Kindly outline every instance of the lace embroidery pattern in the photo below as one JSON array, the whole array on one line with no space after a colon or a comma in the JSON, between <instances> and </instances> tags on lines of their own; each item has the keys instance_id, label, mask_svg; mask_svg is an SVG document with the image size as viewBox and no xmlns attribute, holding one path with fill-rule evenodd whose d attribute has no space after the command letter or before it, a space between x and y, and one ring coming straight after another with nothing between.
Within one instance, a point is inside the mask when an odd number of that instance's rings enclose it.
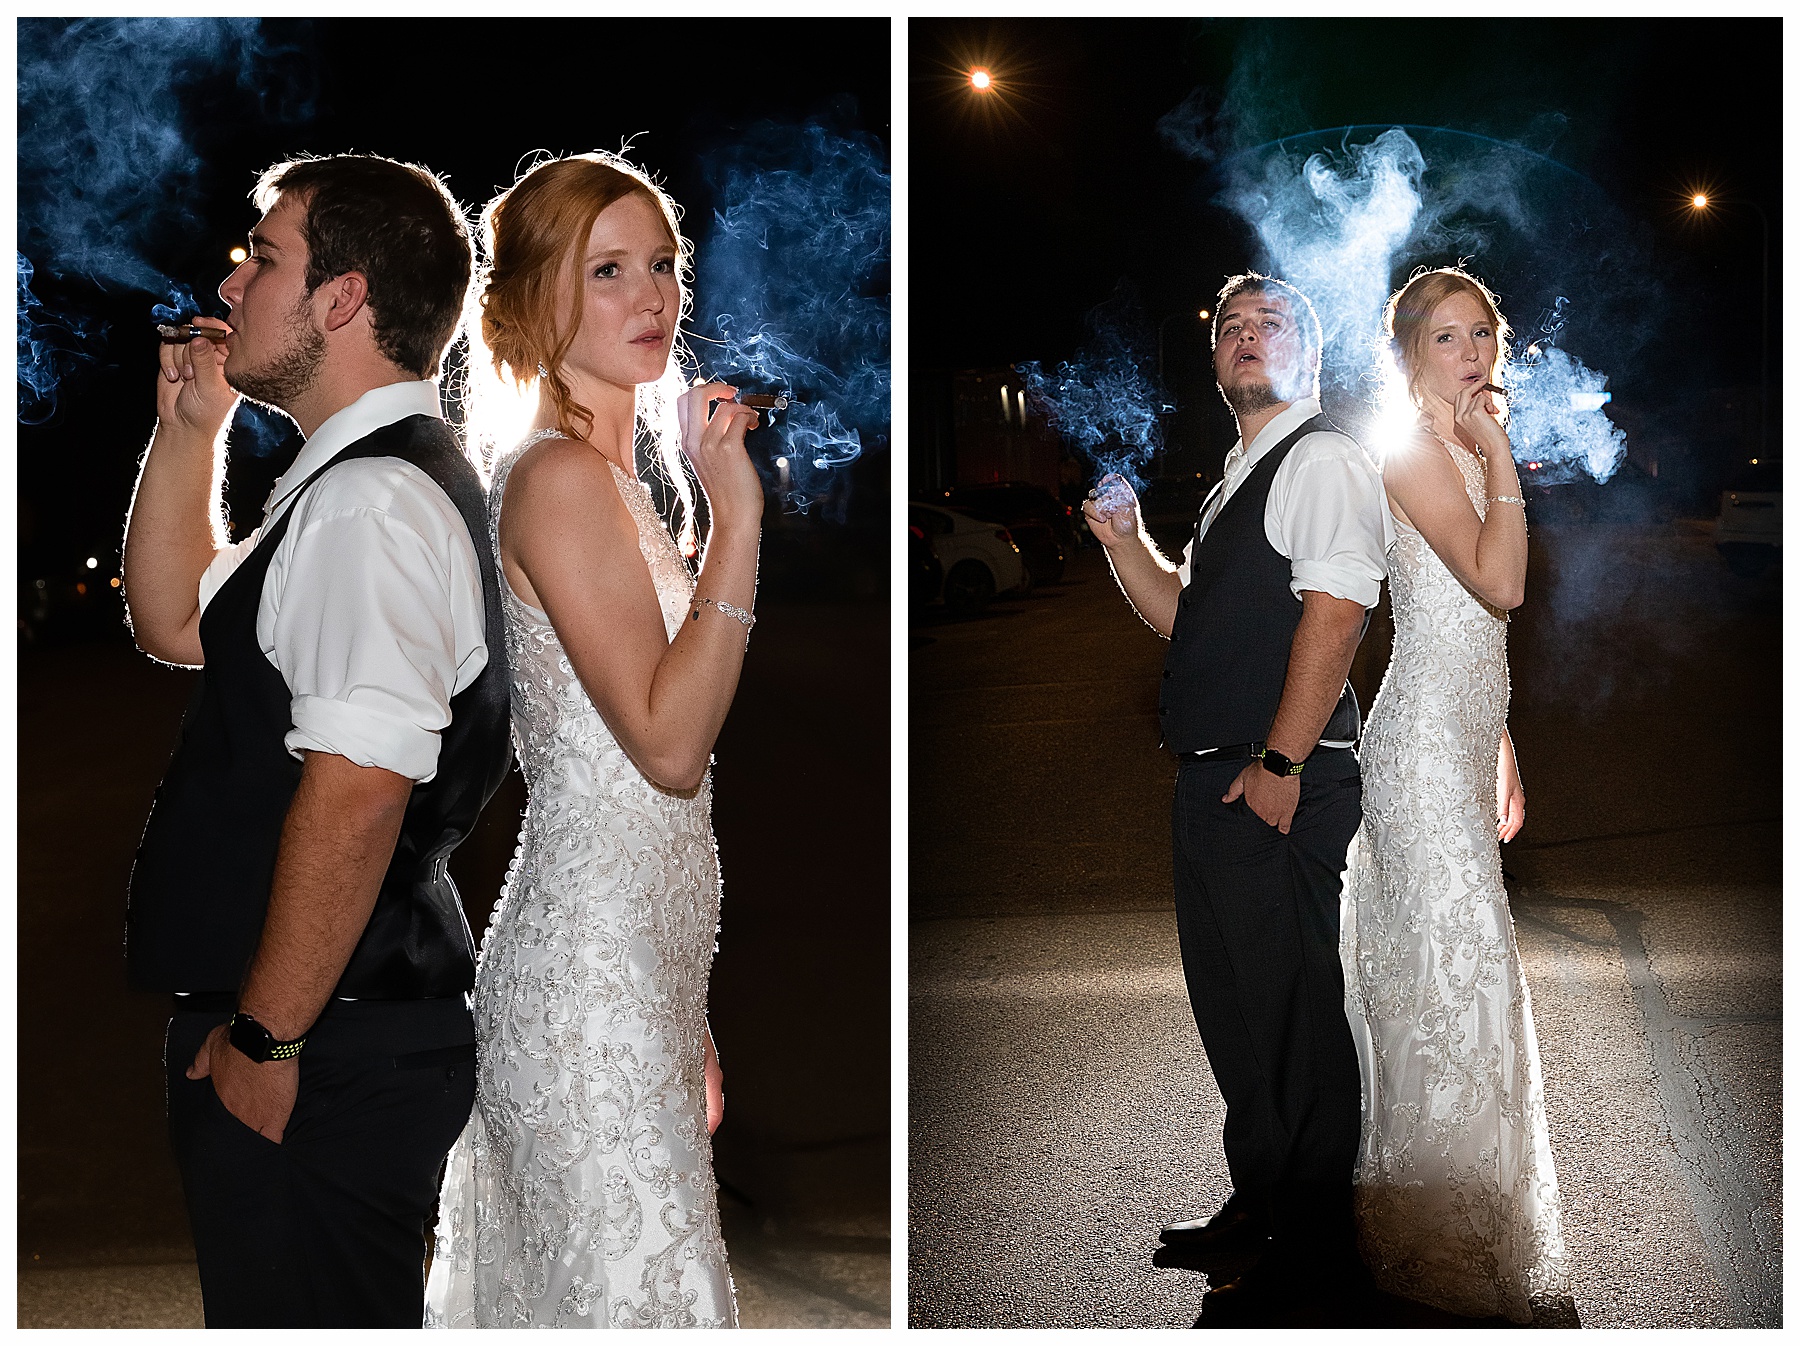
<instances>
[{"instance_id":1,"label":"lace embroidery pattern","mask_svg":"<svg viewBox=\"0 0 1800 1346\"><path fill-rule=\"evenodd\" d=\"M1359 1236L1366 1259L1383 1289L1463 1315L1532 1320L1533 1306L1568 1296L1568 1272L1535 1034L1502 879L1495 819L1495 776L1509 698L1505 613L1468 592L1415 530L1398 521L1388 559L1395 631L1392 659L1367 724L1363 745L1364 820L1347 861L1341 940L1349 1019L1363 1068L1363 1123L1356 1177ZM1485 465L1478 457L1450 445L1474 509L1486 518Z\"/></svg>"},{"instance_id":2,"label":"lace embroidery pattern","mask_svg":"<svg viewBox=\"0 0 1800 1346\"><path fill-rule=\"evenodd\" d=\"M519 599L502 576L515 748L530 796L520 840L482 946L474 998L478 1043L476 1107L448 1162L426 1304L427 1326L729 1327L737 1325L704 1117L703 1048L707 987L719 915L720 877L710 823L710 775L692 792L669 792L649 781L627 757L588 698L548 620ZM635 522L671 640L686 616L694 582L644 484L614 467L615 480ZM507 476L521 452L555 432L539 432L497 462L490 495L490 542L498 557L498 519Z\"/></svg>"}]
</instances>

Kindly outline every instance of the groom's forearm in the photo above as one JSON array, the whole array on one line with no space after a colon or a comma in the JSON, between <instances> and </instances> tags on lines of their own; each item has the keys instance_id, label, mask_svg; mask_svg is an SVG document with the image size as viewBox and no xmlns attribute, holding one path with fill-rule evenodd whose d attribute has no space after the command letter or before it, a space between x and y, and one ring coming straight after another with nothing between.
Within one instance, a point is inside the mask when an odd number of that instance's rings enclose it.
<instances>
[{"instance_id":1,"label":"groom's forearm","mask_svg":"<svg viewBox=\"0 0 1800 1346\"><path fill-rule=\"evenodd\" d=\"M1267 738L1268 746L1295 762L1312 753L1341 695L1363 631L1364 611L1362 604L1313 590L1302 591L1303 611L1292 642L1286 679L1276 716Z\"/></svg>"},{"instance_id":2,"label":"groom's forearm","mask_svg":"<svg viewBox=\"0 0 1800 1346\"><path fill-rule=\"evenodd\" d=\"M1161 556L1141 527L1137 535L1106 549L1115 579L1138 615L1166 639L1171 634L1183 585L1178 574Z\"/></svg>"},{"instance_id":3,"label":"groom's forearm","mask_svg":"<svg viewBox=\"0 0 1800 1346\"><path fill-rule=\"evenodd\" d=\"M239 1006L283 1042L304 1034L326 1004L366 927L392 856L414 781L379 767L363 767L333 753L307 752L300 783L285 819L263 932L239 997Z\"/></svg>"},{"instance_id":4,"label":"groom's forearm","mask_svg":"<svg viewBox=\"0 0 1800 1346\"><path fill-rule=\"evenodd\" d=\"M142 463L128 515L121 567L128 619L138 646L155 659L174 664L198 665L204 662L198 636L200 579L225 541L221 503L225 456L221 444L179 424L159 423Z\"/></svg>"}]
</instances>

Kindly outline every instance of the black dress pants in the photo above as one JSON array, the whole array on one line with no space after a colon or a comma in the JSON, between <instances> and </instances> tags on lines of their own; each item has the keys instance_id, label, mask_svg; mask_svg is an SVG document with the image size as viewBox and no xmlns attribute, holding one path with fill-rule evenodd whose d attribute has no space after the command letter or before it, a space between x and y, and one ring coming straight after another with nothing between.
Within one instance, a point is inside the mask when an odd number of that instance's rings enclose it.
<instances>
[{"instance_id":1,"label":"black dress pants","mask_svg":"<svg viewBox=\"0 0 1800 1346\"><path fill-rule=\"evenodd\" d=\"M273 1143L226 1111L209 1079L187 1080L185 1073L208 1032L230 1014L177 1011L169 1026L166 1048L170 1131L195 1237L207 1327L421 1327L424 1265L442 1161L470 1115L474 1096L473 1024L461 996L440 1001L332 1001L301 1051L298 1099L281 1144Z\"/></svg>"},{"instance_id":2,"label":"black dress pants","mask_svg":"<svg viewBox=\"0 0 1800 1346\"><path fill-rule=\"evenodd\" d=\"M1341 881L1347 849L1361 821L1361 781L1358 763L1350 750L1320 749L1308 759L1290 832L1286 837L1255 814L1241 796L1229 805L1220 801L1246 760L1182 759L1173 809L1175 907L1185 978L1200 1035L1227 1109L1223 1145L1236 1195L1268 1217L1278 1246L1305 1257L1339 1258L1354 1249L1351 1186L1360 1128L1360 1073L1346 1017L1338 946Z\"/></svg>"}]
</instances>

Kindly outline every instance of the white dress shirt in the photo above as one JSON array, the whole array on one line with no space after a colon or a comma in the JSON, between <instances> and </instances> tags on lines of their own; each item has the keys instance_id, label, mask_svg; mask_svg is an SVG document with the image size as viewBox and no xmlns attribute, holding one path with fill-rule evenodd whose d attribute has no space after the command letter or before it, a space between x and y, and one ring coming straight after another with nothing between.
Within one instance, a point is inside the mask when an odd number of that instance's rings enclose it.
<instances>
[{"instance_id":1,"label":"white dress shirt","mask_svg":"<svg viewBox=\"0 0 1800 1346\"><path fill-rule=\"evenodd\" d=\"M1379 474L1361 447L1350 437L1335 431L1315 431L1300 439L1275 472L1264 511L1265 536L1274 550L1291 560L1291 589L1297 600L1304 589L1316 590L1372 608L1378 604L1392 527ZM1322 409L1318 398L1300 398L1270 421L1247 448L1240 439L1225 459L1222 480L1203 506L1198 536L1203 537L1224 505L1266 454ZM1191 540L1178 571L1183 588L1189 583L1193 545Z\"/></svg>"},{"instance_id":2,"label":"white dress shirt","mask_svg":"<svg viewBox=\"0 0 1800 1346\"><path fill-rule=\"evenodd\" d=\"M256 626L258 644L291 689L293 727L283 742L296 758L305 750L334 753L360 765L382 767L421 783L433 779L451 698L470 684L487 664L484 603L475 545L456 506L425 472L395 458L367 458L341 463L306 492L273 555L262 588ZM296 488L342 449L384 426L417 414L442 416L436 382L408 381L375 388L319 425L272 491L261 526L246 539L221 551L202 577L199 596L202 610L275 520L292 509Z\"/></svg>"}]
</instances>

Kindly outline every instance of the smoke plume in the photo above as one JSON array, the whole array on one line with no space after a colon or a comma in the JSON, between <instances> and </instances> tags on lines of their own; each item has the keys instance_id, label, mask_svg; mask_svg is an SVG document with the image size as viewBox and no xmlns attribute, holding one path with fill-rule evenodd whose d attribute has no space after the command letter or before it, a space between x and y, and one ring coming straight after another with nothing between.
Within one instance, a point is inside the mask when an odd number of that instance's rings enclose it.
<instances>
[{"instance_id":1,"label":"smoke plume","mask_svg":"<svg viewBox=\"0 0 1800 1346\"><path fill-rule=\"evenodd\" d=\"M155 318L182 317L196 312L191 286L171 276L157 258L168 256L201 225L197 210L203 172L187 126L183 94L204 82L231 79L241 97L273 122L295 122L310 116L310 105L282 51L264 39L260 20L240 18L87 18L18 20L18 167L19 311L22 413L40 421L52 411L57 384L78 362L94 359L105 328L66 304L53 313L37 303L28 286L34 276L147 295Z\"/></svg>"},{"instance_id":2,"label":"smoke plume","mask_svg":"<svg viewBox=\"0 0 1800 1346\"><path fill-rule=\"evenodd\" d=\"M814 122L803 125L762 123L710 157L705 167L716 197L712 225L698 245L694 311L701 316L695 347L705 372L753 390L790 390L800 401L774 417L772 430L786 465L760 464L791 508L802 511L831 494L840 470L888 434L890 393L888 268L890 264L890 179L879 145L872 138Z\"/></svg>"}]
</instances>

